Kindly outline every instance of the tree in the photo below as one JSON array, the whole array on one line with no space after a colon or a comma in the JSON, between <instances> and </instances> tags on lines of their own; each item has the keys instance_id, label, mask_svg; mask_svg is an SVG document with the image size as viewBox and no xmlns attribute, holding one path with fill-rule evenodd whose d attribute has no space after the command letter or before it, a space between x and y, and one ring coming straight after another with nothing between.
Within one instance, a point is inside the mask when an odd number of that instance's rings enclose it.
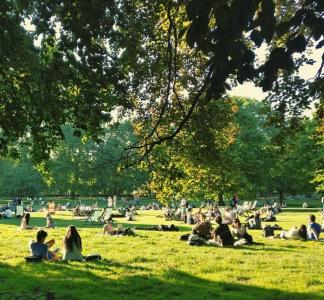
<instances>
[{"instance_id":1,"label":"tree","mask_svg":"<svg viewBox=\"0 0 324 300\"><path fill-rule=\"evenodd\" d=\"M0 195L4 196L8 196L19 195L20 197L25 196L31 197L40 195L44 191L46 187L41 175L37 171L33 166L31 161L25 154L20 161L16 161L8 159L0 159Z\"/></svg>"},{"instance_id":2,"label":"tree","mask_svg":"<svg viewBox=\"0 0 324 300\"><path fill-rule=\"evenodd\" d=\"M255 0L216 1L186 0L177 1L165 0L143 1L139 0L99 1L82 1L46 0L18 1L2 1L0 18L4 28L0 37L1 53L0 70L1 98L5 100L0 108L0 146L3 153L8 153L17 140L29 144L35 159L49 158L51 150L64 136L60 125L70 123L78 136L82 130L98 141L106 123L112 120L112 112L119 108L122 115L132 113L145 124L143 135L134 147L129 147L124 157L133 159L133 152L139 150L146 159L155 146L175 138L201 107L210 108L214 100L220 98L234 84L252 79L265 90L270 90L277 78L295 70L294 53L303 53L312 42L320 49L323 45L323 5L321 0L291 1ZM255 50L264 42L269 45L269 54L263 64L256 64ZM36 28L31 34L20 26L28 18ZM32 37L42 37L41 47L34 47ZM321 81L321 68L315 81Z\"/></svg>"},{"instance_id":3,"label":"tree","mask_svg":"<svg viewBox=\"0 0 324 300\"><path fill-rule=\"evenodd\" d=\"M113 128L107 129L101 137L102 141L99 145L95 143L85 135L78 137L73 136L73 128L67 126L63 128L64 135L66 139L60 143L56 149L52 154L43 171L48 171L47 175L49 186L51 191L57 194L69 194L74 198L76 194L89 195L96 195L98 194L109 195L118 194L116 195L130 194L146 182L146 174L135 167L130 168L126 170L122 170L119 165L119 160L121 155L122 149L130 143L135 142L135 137L133 132L133 128L129 122L124 122Z\"/></svg>"}]
</instances>

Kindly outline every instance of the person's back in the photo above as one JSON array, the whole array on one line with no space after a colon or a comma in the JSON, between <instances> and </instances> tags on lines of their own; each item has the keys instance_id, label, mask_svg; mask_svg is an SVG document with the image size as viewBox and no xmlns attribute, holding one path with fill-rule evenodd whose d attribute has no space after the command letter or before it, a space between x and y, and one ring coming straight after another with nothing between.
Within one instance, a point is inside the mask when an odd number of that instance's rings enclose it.
<instances>
[{"instance_id":1,"label":"person's back","mask_svg":"<svg viewBox=\"0 0 324 300\"><path fill-rule=\"evenodd\" d=\"M30 248L31 255L44 259L48 260L49 258L49 250L48 252L49 247L48 244L45 243L45 238L47 237L47 233L45 231L41 230L40 229L37 233L37 241L31 241L29 245L29 250Z\"/></svg>"},{"instance_id":2,"label":"person's back","mask_svg":"<svg viewBox=\"0 0 324 300\"><path fill-rule=\"evenodd\" d=\"M202 218L200 223L197 224L192 230L193 234L196 234L201 237L205 239L206 239L210 238L212 229L213 229L210 223L211 222L206 222L206 218L202 213L201 218Z\"/></svg>"},{"instance_id":3,"label":"person's back","mask_svg":"<svg viewBox=\"0 0 324 300\"><path fill-rule=\"evenodd\" d=\"M67 231L63 241L62 258L62 260L66 261L69 260L76 260L78 261L83 260L82 251L82 245L81 238L78 233L75 227L75 226L70 225L67 229Z\"/></svg>"},{"instance_id":4,"label":"person's back","mask_svg":"<svg viewBox=\"0 0 324 300\"><path fill-rule=\"evenodd\" d=\"M81 251L82 251L74 242L72 245L72 249L69 249L65 246L63 246L62 253L62 260L66 261L69 260L75 260L79 261L84 259L83 258Z\"/></svg>"},{"instance_id":5,"label":"person's back","mask_svg":"<svg viewBox=\"0 0 324 300\"><path fill-rule=\"evenodd\" d=\"M219 240L223 246L230 246L234 244L234 239L229 228L227 224L222 223L216 228L214 233L217 238L218 242Z\"/></svg>"},{"instance_id":6,"label":"person's back","mask_svg":"<svg viewBox=\"0 0 324 300\"><path fill-rule=\"evenodd\" d=\"M29 246L32 257L33 256L39 257L43 259L48 259L48 247L46 244L37 242L38 241L31 241Z\"/></svg>"},{"instance_id":7,"label":"person's back","mask_svg":"<svg viewBox=\"0 0 324 300\"><path fill-rule=\"evenodd\" d=\"M256 212L252 219L250 219L248 225L249 223L249 228L252 229L261 229L261 219L259 214L257 213Z\"/></svg>"},{"instance_id":8,"label":"person's back","mask_svg":"<svg viewBox=\"0 0 324 300\"><path fill-rule=\"evenodd\" d=\"M319 236L321 232L321 225L315 222L315 220L316 220L314 215L310 215L309 218L309 231L308 238L311 240L318 240Z\"/></svg>"},{"instance_id":9,"label":"person's back","mask_svg":"<svg viewBox=\"0 0 324 300\"><path fill-rule=\"evenodd\" d=\"M13 214L11 210L8 208L3 212L3 217L6 218L12 218Z\"/></svg>"}]
</instances>

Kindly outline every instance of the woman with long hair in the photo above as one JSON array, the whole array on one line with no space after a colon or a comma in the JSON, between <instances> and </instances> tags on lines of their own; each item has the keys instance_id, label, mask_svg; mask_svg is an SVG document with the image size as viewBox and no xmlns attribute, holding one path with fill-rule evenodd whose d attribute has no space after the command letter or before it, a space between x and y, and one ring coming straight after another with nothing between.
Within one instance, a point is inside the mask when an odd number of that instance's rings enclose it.
<instances>
[{"instance_id":1,"label":"woman with long hair","mask_svg":"<svg viewBox=\"0 0 324 300\"><path fill-rule=\"evenodd\" d=\"M296 227L295 226L290 229L291 230L286 231L282 231L279 236L281 239L300 240L307 240L307 229L306 225L301 225L299 229Z\"/></svg>"},{"instance_id":2,"label":"woman with long hair","mask_svg":"<svg viewBox=\"0 0 324 300\"><path fill-rule=\"evenodd\" d=\"M22 230L33 229L33 227L31 226L29 226L30 217L30 213L25 213L22 218L20 228Z\"/></svg>"},{"instance_id":3,"label":"woman with long hair","mask_svg":"<svg viewBox=\"0 0 324 300\"><path fill-rule=\"evenodd\" d=\"M81 238L75 226L71 225L69 226L68 226L66 234L63 240L62 255L62 260L79 260L77 261L83 260L82 251L82 243Z\"/></svg>"}]
</instances>

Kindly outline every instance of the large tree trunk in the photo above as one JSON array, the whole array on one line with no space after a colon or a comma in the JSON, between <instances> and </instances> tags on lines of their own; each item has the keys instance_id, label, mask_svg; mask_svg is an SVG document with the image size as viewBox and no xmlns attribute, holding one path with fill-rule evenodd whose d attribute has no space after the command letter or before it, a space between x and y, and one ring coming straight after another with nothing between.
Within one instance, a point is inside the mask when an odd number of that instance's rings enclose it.
<instances>
[{"instance_id":1,"label":"large tree trunk","mask_svg":"<svg viewBox=\"0 0 324 300\"><path fill-rule=\"evenodd\" d=\"M279 192L279 201L280 205L283 205L284 199L284 191L282 190L280 191Z\"/></svg>"},{"instance_id":2,"label":"large tree trunk","mask_svg":"<svg viewBox=\"0 0 324 300\"><path fill-rule=\"evenodd\" d=\"M219 193L218 196L218 202L219 206L225 206L224 197L225 196L221 193Z\"/></svg>"}]
</instances>

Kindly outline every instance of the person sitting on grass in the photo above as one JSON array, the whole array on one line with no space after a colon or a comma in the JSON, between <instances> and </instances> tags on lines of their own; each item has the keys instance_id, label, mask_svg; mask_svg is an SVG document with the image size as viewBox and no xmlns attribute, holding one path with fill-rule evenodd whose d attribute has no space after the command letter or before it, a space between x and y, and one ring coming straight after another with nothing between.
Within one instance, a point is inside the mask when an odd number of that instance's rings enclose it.
<instances>
[{"instance_id":1,"label":"person sitting on grass","mask_svg":"<svg viewBox=\"0 0 324 300\"><path fill-rule=\"evenodd\" d=\"M6 218L8 219L13 217L13 213L8 206L1 214L1 217Z\"/></svg>"},{"instance_id":2,"label":"person sitting on grass","mask_svg":"<svg viewBox=\"0 0 324 300\"><path fill-rule=\"evenodd\" d=\"M313 240L318 240L321 232L321 225L315 222L316 218L315 215L310 215L309 218L309 228L308 239Z\"/></svg>"},{"instance_id":3,"label":"person sitting on grass","mask_svg":"<svg viewBox=\"0 0 324 300\"><path fill-rule=\"evenodd\" d=\"M22 218L20 228L22 230L32 229L35 227L29 226L30 217L30 213L25 213Z\"/></svg>"},{"instance_id":4,"label":"person sitting on grass","mask_svg":"<svg viewBox=\"0 0 324 300\"><path fill-rule=\"evenodd\" d=\"M201 222L201 218L202 210L200 207L199 209L194 215L194 223L197 224Z\"/></svg>"},{"instance_id":5,"label":"person sitting on grass","mask_svg":"<svg viewBox=\"0 0 324 300\"><path fill-rule=\"evenodd\" d=\"M46 218L46 224L45 228L55 228L55 227L51 214L48 212L47 211Z\"/></svg>"},{"instance_id":6,"label":"person sitting on grass","mask_svg":"<svg viewBox=\"0 0 324 300\"><path fill-rule=\"evenodd\" d=\"M206 216L203 214L201 214L200 218L201 220L197 225L193 227L192 232L193 234L197 235L202 238L207 240L211 238L211 232L213 229L211 223L206 221Z\"/></svg>"},{"instance_id":7,"label":"person sitting on grass","mask_svg":"<svg viewBox=\"0 0 324 300\"><path fill-rule=\"evenodd\" d=\"M275 213L274 212L272 208L272 207L269 206L267 209L266 213L266 217L264 218L263 219L264 222L272 222L276 221Z\"/></svg>"},{"instance_id":8,"label":"person sitting on grass","mask_svg":"<svg viewBox=\"0 0 324 300\"><path fill-rule=\"evenodd\" d=\"M220 216L219 216L215 218L215 220L218 226L217 227L213 232L213 239L208 241L208 244L222 247L225 246L233 246L234 244L234 239L229 228L228 224L223 223L222 217Z\"/></svg>"},{"instance_id":9,"label":"person sitting on grass","mask_svg":"<svg viewBox=\"0 0 324 300\"><path fill-rule=\"evenodd\" d=\"M62 260L65 261L72 260L77 261L81 261L83 260L82 251L82 243L81 238L75 226L71 225L67 228L66 234L63 240L62 255Z\"/></svg>"},{"instance_id":10,"label":"person sitting on grass","mask_svg":"<svg viewBox=\"0 0 324 300\"><path fill-rule=\"evenodd\" d=\"M33 256L41 258L45 260L50 260L54 261L58 260L57 253L58 250L50 251L48 250L54 245L55 241L54 239L53 239L47 242L45 242L45 240L47 236L47 232L43 230L39 230L36 237L36 241L31 241L30 245L29 246L32 257Z\"/></svg>"},{"instance_id":11,"label":"person sitting on grass","mask_svg":"<svg viewBox=\"0 0 324 300\"><path fill-rule=\"evenodd\" d=\"M229 207L225 207L223 217L223 223L230 224L232 223L234 218L236 218L236 214L235 210L233 210Z\"/></svg>"},{"instance_id":12,"label":"person sitting on grass","mask_svg":"<svg viewBox=\"0 0 324 300\"><path fill-rule=\"evenodd\" d=\"M195 221L192 213L192 209L190 208L189 208L187 213L186 220L187 224L195 224Z\"/></svg>"},{"instance_id":13,"label":"person sitting on grass","mask_svg":"<svg viewBox=\"0 0 324 300\"><path fill-rule=\"evenodd\" d=\"M307 240L307 229L306 225L301 225L299 229L295 226L290 229L291 230L286 231L282 231L279 236L281 239L298 240Z\"/></svg>"},{"instance_id":14,"label":"person sitting on grass","mask_svg":"<svg viewBox=\"0 0 324 300\"><path fill-rule=\"evenodd\" d=\"M126 221L135 221L134 215L127 207L125 214Z\"/></svg>"},{"instance_id":15,"label":"person sitting on grass","mask_svg":"<svg viewBox=\"0 0 324 300\"><path fill-rule=\"evenodd\" d=\"M244 240L247 242L244 242L249 244L253 242L253 240L252 236L247 233L246 227L243 223L242 225L240 221L238 218L235 218L231 226L232 228L233 237L238 239L240 242L240 240ZM244 243L242 242L241 242L242 245Z\"/></svg>"},{"instance_id":16,"label":"person sitting on grass","mask_svg":"<svg viewBox=\"0 0 324 300\"><path fill-rule=\"evenodd\" d=\"M117 230L114 229L111 221L107 221L109 222L103 226L103 235L115 235L117 234Z\"/></svg>"},{"instance_id":17,"label":"person sitting on grass","mask_svg":"<svg viewBox=\"0 0 324 300\"><path fill-rule=\"evenodd\" d=\"M260 214L259 212L255 212L253 216L248 218L247 221L248 221L248 225L249 229L261 229L261 221Z\"/></svg>"}]
</instances>

